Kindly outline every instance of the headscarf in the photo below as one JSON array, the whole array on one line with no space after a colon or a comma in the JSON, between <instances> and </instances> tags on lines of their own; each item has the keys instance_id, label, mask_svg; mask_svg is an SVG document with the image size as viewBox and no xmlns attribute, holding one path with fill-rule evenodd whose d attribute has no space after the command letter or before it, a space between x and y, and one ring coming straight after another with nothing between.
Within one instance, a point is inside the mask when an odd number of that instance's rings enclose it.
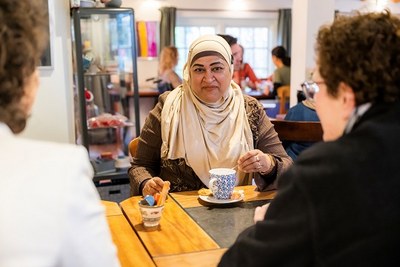
<instances>
[{"instance_id":1,"label":"headscarf","mask_svg":"<svg viewBox=\"0 0 400 267\"><path fill-rule=\"evenodd\" d=\"M205 35L195 40L190 46L187 61L184 68L182 85L169 93L166 99L161 115L161 132L162 136L161 159L172 159L184 158L187 165L191 167L204 184L208 187L209 179L209 170L217 167L233 168L237 165L237 161L241 155L253 148L253 139L244 104L244 99L240 87L232 81L222 100L215 103L206 103L197 97L190 86L190 67L198 58L212 54L216 54L223 58L230 66L230 73L233 74L233 66L232 53L230 47L224 39L216 35ZM238 173L238 184L242 184L244 177L243 173Z\"/></svg>"}]
</instances>

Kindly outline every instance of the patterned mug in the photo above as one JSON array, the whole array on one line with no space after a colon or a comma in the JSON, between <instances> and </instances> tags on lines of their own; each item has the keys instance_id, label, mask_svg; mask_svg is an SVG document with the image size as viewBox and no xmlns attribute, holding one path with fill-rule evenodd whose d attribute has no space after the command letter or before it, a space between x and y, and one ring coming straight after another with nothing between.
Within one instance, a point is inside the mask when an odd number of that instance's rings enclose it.
<instances>
[{"instance_id":1,"label":"patterned mug","mask_svg":"<svg viewBox=\"0 0 400 267\"><path fill-rule=\"evenodd\" d=\"M230 198L234 188L236 181L236 172L234 169L228 168L216 168L209 171L210 175L209 187L212 192L214 197L218 199L228 199Z\"/></svg>"}]
</instances>

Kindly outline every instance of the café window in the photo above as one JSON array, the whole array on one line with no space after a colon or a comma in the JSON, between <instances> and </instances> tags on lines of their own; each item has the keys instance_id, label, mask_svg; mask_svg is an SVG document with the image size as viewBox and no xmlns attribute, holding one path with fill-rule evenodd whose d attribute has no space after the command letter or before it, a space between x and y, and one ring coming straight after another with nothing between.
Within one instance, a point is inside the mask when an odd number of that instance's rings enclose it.
<instances>
[{"instance_id":1,"label":"caf\u00e9 window","mask_svg":"<svg viewBox=\"0 0 400 267\"><path fill-rule=\"evenodd\" d=\"M175 29L175 44L179 52L179 61L175 71L182 76L184 63L186 62L189 46L194 39L204 34L217 34L219 33L232 35L238 39L238 43L244 47L244 62L248 62L255 72L258 78L266 78L273 72L274 68L271 58L271 50L276 44L276 32L278 16L278 12L248 12L232 13L228 11L203 12L199 11L177 11L177 25Z\"/></svg>"}]
</instances>

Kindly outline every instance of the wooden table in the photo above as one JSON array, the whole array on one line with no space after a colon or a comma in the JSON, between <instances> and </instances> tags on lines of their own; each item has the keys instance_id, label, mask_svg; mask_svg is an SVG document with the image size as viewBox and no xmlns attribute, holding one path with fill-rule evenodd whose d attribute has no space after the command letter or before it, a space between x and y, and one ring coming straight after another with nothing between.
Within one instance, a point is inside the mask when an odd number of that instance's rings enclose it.
<instances>
[{"instance_id":1,"label":"wooden table","mask_svg":"<svg viewBox=\"0 0 400 267\"><path fill-rule=\"evenodd\" d=\"M107 220L109 225L113 241L117 248L118 253L118 257L120 261L122 267L130 267L155 266L155 264L138 237L124 216L120 208L116 202L102 201L102 203L105 207Z\"/></svg>"},{"instance_id":2,"label":"wooden table","mask_svg":"<svg viewBox=\"0 0 400 267\"><path fill-rule=\"evenodd\" d=\"M157 229L148 229L143 226L138 203L143 197L137 196L136 197L132 197L120 203L122 209L125 215L132 225L140 238L153 258L162 256L204 251L207 250L218 249L219 247L215 242L171 197L166 200L160 224Z\"/></svg>"},{"instance_id":3,"label":"wooden table","mask_svg":"<svg viewBox=\"0 0 400 267\"><path fill-rule=\"evenodd\" d=\"M189 191L185 192L171 193L166 201L160 224L157 228L153 229L144 228L142 222L138 203L143 197L135 196L127 199L120 203L123 213L146 248L148 252L157 266L216 266L227 247L222 247L206 232L206 228L200 226L189 214L188 210L192 209L202 209L207 211L209 207L205 207L199 202L197 191ZM275 196L275 192L259 192L255 191L255 186L242 186L235 189L244 190L245 196L243 204L253 201L270 200Z\"/></svg>"},{"instance_id":4,"label":"wooden table","mask_svg":"<svg viewBox=\"0 0 400 267\"><path fill-rule=\"evenodd\" d=\"M199 200L197 191L186 191L182 192L169 193L179 204L183 208L198 207L202 205ZM244 190L244 201L246 202L250 201L265 200L270 200L274 198L276 193L275 191L271 191L263 192L256 191L256 186L237 186L234 190Z\"/></svg>"}]
</instances>

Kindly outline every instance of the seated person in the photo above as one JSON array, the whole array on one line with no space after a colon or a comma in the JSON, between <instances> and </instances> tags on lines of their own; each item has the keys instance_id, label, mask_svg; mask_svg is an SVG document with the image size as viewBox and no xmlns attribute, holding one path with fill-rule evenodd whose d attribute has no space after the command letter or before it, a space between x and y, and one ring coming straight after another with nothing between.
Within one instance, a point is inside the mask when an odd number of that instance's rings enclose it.
<instances>
[{"instance_id":1,"label":"seated person","mask_svg":"<svg viewBox=\"0 0 400 267\"><path fill-rule=\"evenodd\" d=\"M162 93L168 90L172 90L177 87L182 83L181 79L174 69L178 63L179 57L177 48L173 46L167 46L162 49L160 54L158 74L158 78L159 78L157 87L161 94Z\"/></svg>"},{"instance_id":2,"label":"seated person","mask_svg":"<svg viewBox=\"0 0 400 267\"><path fill-rule=\"evenodd\" d=\"M289 109L284 119L288 121L319 121L318 115L315 110L315 103L312 99L307 99L300 102L294 106ZM295 142L283 141L283 145L288 155L294 160L295 160L300 153L305 149L309 147L315 143L313 142Z\"/></svg>"},{"instance_id":3,"label":"seated person","mask_svg":"<svg viewBox=\"0 0 400 267\"><path fill-rule=\"evenodd\" d=\"M242 232L232 246L225 252L218 266L297 266L393 266L400 262L399 246L400 203L399 199L400 173L398 158L400 143L400 67L399 63L400 47L400 19L386 11L381 12L352 14L352 16L337 16L332 24L322 26L316 37L316 70L313 74L316 92L313 96L317 113L322 124L324 141L314 145L301 153L295 162L279 179L278 192L271 204L256 208L254 219L256 223Z\"/></svg>"},{"instance_id":4,"label":"seated person","mask_svg":"<svg viewBox=\"0 0 400 267\"><path fill-rule=\"evenodd\" d=\"M271 51L272 59L273 62L276 67L276 68L272 76L273 87L273 91L272 93L275 97L277 94L277 90L280 86L289 85L290 85L290 59L287 55L287 53L286 49L282 46L277 46Z\"/></svg>"},{"instance_id":5,"label":"seated person","mask_svg":"<svg viewBox=\"0 0 400 267\"><path fill-rule=\"evenodd\" d=\"M171 191L197 190L208 186L210 169L220 167L233 168L238 167L238 185L251 184L253 177L259 190L265 190L276 188L277 177L291 165L292 161L283 148L273 127L265 113L262 105L254 98L243 94L238 85L232 81L233 66L231 49L224 39L216 35L206 35L198 38L191 45L185 66L182 86L161 95L157 104L147 117L139 138L136 154L132 161L132 166L129 170L132 194L152 195L161 191L165 180L171 182Z\"/></svg>"},{"instance_id":6,"label":"seated person","mask_svg":"<svg viewBox=\"0 0 400 267\"><path fill-rule=\"evenodd\" d=\"M244 46L240 45L241 44L236 44L232 46L231 47L234 58L234 72L233 79L243 90L247 87L251 88L253 90L257 90L257 86L260 82L260 80L258 79L250 65L247 63L243 63Z\"/></svg>"},{"instance_id":7,"label":"seated person","mask_svg":"<svg viewBox=\"0 0 400 267\"><path fill-rule=\"evenodd\" d=\"M47 9L43 1L19 0L0 0L1 47L0 52L0 160L1 164L0 173L0 267L41 266L89 267L93 266L104 267L119 266L116 249L112 241L104 210L93 182L93 170L89 162L87 150L78 146L25 139L17 135L23 131L30 116L39 85L39 74L37 66L49 39L47 35L48 25Z\"/></svg>"},{"instance_id":8,"label":"seated person","mask_svg":"<svg viewBox=\"0 0 400 267\"><path fill-rule=\"evenodd\" d=\"M237 84L243 89L247 87L252 88L250 89L257 90L257 85L260 81L256 76L251 66L247 63L243 63L244 47L237 43L237 38L231 36L231 35L217 34L222 37L227 41L231 48L233 57L234 70L233 77L233 81Z\"/></svg>"}]
</instances>

